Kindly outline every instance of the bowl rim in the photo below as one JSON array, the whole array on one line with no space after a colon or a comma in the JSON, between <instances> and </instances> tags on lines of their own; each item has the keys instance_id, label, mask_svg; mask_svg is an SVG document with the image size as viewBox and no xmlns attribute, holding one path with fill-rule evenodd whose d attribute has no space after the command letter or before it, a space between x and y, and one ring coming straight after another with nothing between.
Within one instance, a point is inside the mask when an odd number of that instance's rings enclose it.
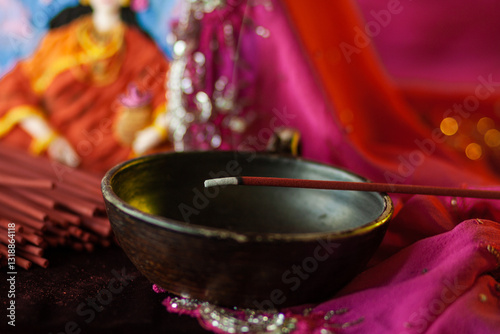
<instances>
[{"instance_id":1,"label":"bowl rim","mask_svg":"<svg viewBox=\"0 0 500 334\"><path fill-rule=\"evenodd\" d=\"M112 205L126 214L137 218L144 222L173 231L195 236L210 237L221 239L232 239L238 242L247 242L251 241L258 242L283 241L285 242L298 241L328 240L329 241L364 235L388 223L394 212L393 202L387 193L379 192L374 192L383 197L384 208L377 218L361 226L341 231L330 231L299 233L286 233L238 232L216 227L211 227L189 223L170 218L147 213L136 208L121 199L113 190L111 186L112 180L119 172L142 162L161 158L166 155L207 154L232 155L236 154L243 155L250 153L238 151L198 151L180 152L171 151L151 154L127 160L116 165L107 171L101 182L101 190L109 213L108 205ZM274 158L295 160L335 169L355 177L365 182L371 181L353 172L327 164L299 157L289 156L263 152L250 152L257 157Z\"/></svg>"}]
</instances>

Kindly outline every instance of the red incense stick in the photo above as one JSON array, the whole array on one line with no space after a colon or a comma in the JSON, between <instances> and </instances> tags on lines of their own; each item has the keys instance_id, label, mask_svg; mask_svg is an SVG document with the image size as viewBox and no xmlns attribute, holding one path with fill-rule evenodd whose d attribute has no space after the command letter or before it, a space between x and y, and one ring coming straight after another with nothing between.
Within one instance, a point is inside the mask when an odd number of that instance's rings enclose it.
<instances>
[{"instance_id":1,"label":"red incense stick","mask_svg":"<svg viewBox=\"0 0 500 334\"><path fill-rule=\"evenodd\" d=\"M4 175L0 175L0 186L16 187L20 187L38 189L53 189L54 184L51 180L45 179L27 179L16 177Z\"/></svg>"},{"instance_id":2,"label":"red incense stick","mask_svg":"<svg viewBox=\"0 0 500 334\"><path fill-rule=\"evenodd\" d=\"M395 193L416 194L442 196L479 198L492 199L500 199L500 191L472 189L454 188L414 185L392 184L361 182L329 181L265 177L224 177L226 178L210 179L205 181L205 187L232 185L263 186L284 187L309 188L320 189L343 190L357 191L380 192Z\"/></svg>"}]
</instances>

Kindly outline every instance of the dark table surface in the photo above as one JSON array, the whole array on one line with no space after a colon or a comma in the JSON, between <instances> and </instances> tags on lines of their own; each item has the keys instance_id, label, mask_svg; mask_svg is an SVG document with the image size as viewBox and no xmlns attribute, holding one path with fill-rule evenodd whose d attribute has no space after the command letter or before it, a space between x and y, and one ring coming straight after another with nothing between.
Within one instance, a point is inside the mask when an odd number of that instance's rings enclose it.
<instances>
[{"instance_id":1,"label":"dark table surface","mask_svg":"<svg viewBox=\"0 0 500 334\"><path fill-rule=\"evenodd\" d=\"M118 246L96 249L93 253L79 252L63 248L48 250L44 256L50 260L50 268L44 269L36 266L27 271L19 267L15 276L15 323L15 327L9 326L6 314L9 301L8 295L7 268L1 268L0 299L2 305L0 329L0 333L40 333L49 334L72 333L77 334L90 333L94 334L105 333L189 333L208 333L200 327L196 319L167 312L161 302L168 294L157 294L152 289L152 284L140 274Z\"/></svg>"}]
</instances>

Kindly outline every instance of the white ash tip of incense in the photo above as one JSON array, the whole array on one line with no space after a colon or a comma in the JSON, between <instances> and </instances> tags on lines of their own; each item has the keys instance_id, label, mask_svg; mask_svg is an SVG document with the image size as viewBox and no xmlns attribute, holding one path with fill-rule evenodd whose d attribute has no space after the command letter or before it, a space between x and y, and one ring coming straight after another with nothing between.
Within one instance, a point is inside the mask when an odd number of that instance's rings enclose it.
<instances>
[{"instance_id":1,"label":"white ash tip of incense","mask_svg":"<svg viewBox=\"0 0 500 334\"><path fill-rule=\"evenodd\" d=\"M205 180L204 185L206 188L210 187L219 186L234 185L238 185L239 183L237 178L235 177L223 177L225 178L221 178L211 179Z\"/></svg>"}]
</instances>

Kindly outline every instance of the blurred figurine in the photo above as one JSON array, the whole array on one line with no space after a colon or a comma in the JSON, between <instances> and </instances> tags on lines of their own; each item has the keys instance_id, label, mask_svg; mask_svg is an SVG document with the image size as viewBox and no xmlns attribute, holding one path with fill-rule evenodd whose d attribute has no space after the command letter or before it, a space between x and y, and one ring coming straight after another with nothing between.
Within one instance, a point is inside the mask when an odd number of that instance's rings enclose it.
<instances>
[{"instance_id":1,"label":"blurred figurine","mask_svg":"<svg viewBox=\"0 0 500 334\"><path fill-rule=\"evenodd\" d=\"M29 58L19 62L17 66L0 81L0 143L28 149L35 154L46 154L53 159L70 166L79 166L85 169L102 172L135 154L142 154L166 139L166 127L156 115L163 114L165 107L165 77L168 67L167 60L151 39L138 28L134 13L126 0L82 0L80 5L64 10L52 20L50 30L35 53ZM143 135L136 140L136 133L141 130ZM139 152L134 152L132 147L138 148ZM144 0L139 7L144 8Z\"/></svg>"}]
</instances>

